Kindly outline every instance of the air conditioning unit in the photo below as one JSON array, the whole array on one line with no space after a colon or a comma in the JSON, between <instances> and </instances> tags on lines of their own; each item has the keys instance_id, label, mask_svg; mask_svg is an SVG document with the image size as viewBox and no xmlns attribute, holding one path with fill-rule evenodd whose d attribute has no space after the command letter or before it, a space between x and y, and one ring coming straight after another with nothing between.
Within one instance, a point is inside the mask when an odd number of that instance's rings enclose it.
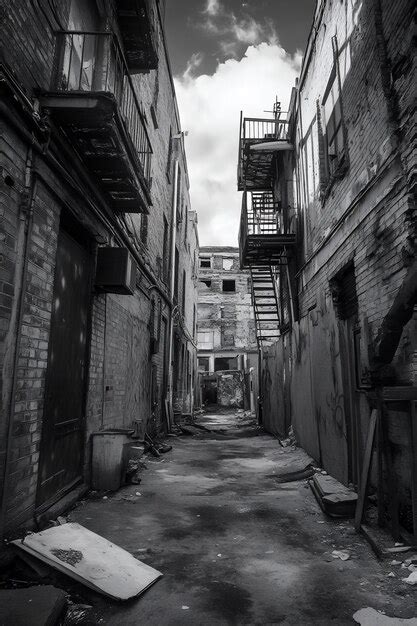
<instances>
[{"instance_id":1,"label":"air conditioning unit","mask_svg":"<svg viewBox=\"0 0 417 626\"><path fill-rule=\"evenodd\" d=\"M135 262L132 256L126 248L116 247L99 247L97 254L97 261L95 283L96 288L107 293L113 293L133 296L136 284L136 272L137 270Z\"/></svg>"}]
</instances>

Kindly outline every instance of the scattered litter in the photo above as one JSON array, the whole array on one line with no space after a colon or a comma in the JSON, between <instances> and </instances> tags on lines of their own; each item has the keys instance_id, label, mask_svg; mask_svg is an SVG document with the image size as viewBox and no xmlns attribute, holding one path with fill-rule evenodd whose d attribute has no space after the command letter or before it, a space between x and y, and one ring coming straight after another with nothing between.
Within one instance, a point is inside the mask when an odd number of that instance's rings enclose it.
<instances>
[{"instance_id":1,"label":"scattered litter","mask_svg":"<svg viewBox=\"0 0 417 626\"><path fill-rule=\"evenodd\" d=\"M102 496L104 497L101 499L106 500L108 499L108 496Z\"/></svg>"},{"instance_id":2,"label":"scattered litter","mask_svg":"<svg viewBox=\"0 0 417 626\"><path fill-rule=\"evenodd\" d=\"M387 576L392 578L396 576L395 575L393 572L389 572L387 575Z\"/></svg>"},{"instance_id":3,"label":"scattered litter","mask_svg":"<svg viewBox=\"0 0 417 626\"><path fill-rule=\"evenodd\" d=\"M88 612L94 608L90 605L69 603L69 606L65 618L65 624L69 624L74 625L79 624L81 625L86 623L88 618L87 617Z\"/></svg>"},{"instance_id":4,"label":"scattered litter","mask_svg":"<svg viewBox=\"0 0 417 626\"><path fill-rule=\"evenodd\" d=\"M411 565L412 564L417 564L417 554L413 555L404 560L404 564L407 566Z\"/></svg>"},{"instance_id":5,"label":"scattered litter","mask_svg":"<svg viewBox=\"0 0 417 626\"><path fill-rule=\"evenodd\" d=\"M136 496L140 496L143 495L139 492L136 492L135 494Z\"/></svg>"},{"instance_id":6,"label":"scattered litter","mask_svg":"<svg viewBox=\"0 0 417 626\"><path fill-rule=\"evenodd\" d=\"M344 561L348 560L350 558L350 554L346 551L338 550L333 550L331 554L332 557L334 558L338 558Z\"/></svg>"},{"instance_id":7,"label":"scattered litter","mask_svg":"<svg viewBox=\"0 0 417 626\"><path fill-rule=\"evenodd\" d=\"M269 550L264 553L266 554L273 554L274 552L274 550Z\"/></svg>"},{"instance_id":8,"label":"scattered litter","mask_svg":"<svg viewBox=\"0 0 417 626\"><path fill-rule=\"evenodd\" d=\"M401 542L395 542L394 546L397 547L405 545Z\"/></svg>"},{"instance_id":9,"label":"scattered litter","mask_svg":"<svg viewBox=\"0 0 417 626\"><path fill-rule=\"evenodd\" d=\"M360 610L353 614L353 619L362 626L401 626L399 625L417 626L417 618L412 618L408 619L404 618L391 617L387 616L373 608L367 607Z\"/></svg>"},{"instance_id":10,"label":"scattered litter","mask_svg":"<svg viewBox=\"0 0 417 626\"><path fill-rule=\"evenodd\" d=\"M222 557L222 555L220 552L218 555L217 553L217 557Z\"/></svg>"},{"instance_id":11,"label":"scattered litter","mask_svg":"<svg viewBox=\"0 0 417 626\"><path fill-rule=\"evenodd\" d=\"M189 610L190 607L186 605L182 605L182 610Z\"/></svg>"},{"instance_id":12,"label":"scattered litter","mask_svg":"<svg viewBox=\"0 0 417 626\"><path fill-rule=\"evenodd\" d=\"M292 426L291 426L288 433L288 437L286 439L280 440L279 441L281 445L281 446L286 447L295 446L296 444L296 439L294 431Z\"/></svg>"},{"instance_id":13,"label":"scattered litter","mask_svg":"<svg viewBox=\"0 0 417 626\"><path fill-rule=\"evenodd\" d=\"M414 571L413 570L407 578L403 578L402 580L408 584L413 586L417 584L417 570Z\"/></svg>"},{"instance_id":14,"label":"scattered litter","mask_svg":"<svg viewBox=\"0 0 417 626\"><path fill-rule=\"evenodd\" d=\"M56 526L41 532L30 534L23 539L10 542L15 546L25 551L94 590L115 599L126 600L142 593L162 576L160 572L141 562L128 552L76 523L68 523L61 526Z\"/></svg>"},{"instance_id":15,"label":"scattered litter","mask_svg":"<svg viewBox=\"0 0 417 626\"><path fill-rule=\"evenodd\" d=\"M61 525L65 524L67 523L67 519L66 518L62 516L58 516L57 518L57 522Z\"/></svg>"},{"instance_id":16,"label":"scattered litter","mask_svg":"<svg viewBox=\"0 0 417 626\"><path fill-rule=\"evenodd\" d=\"M402 563L402 562L398 560L393 560L389 563L392 565L396 565L395 566L403 564Z\"/></svg>"}]
</instances>

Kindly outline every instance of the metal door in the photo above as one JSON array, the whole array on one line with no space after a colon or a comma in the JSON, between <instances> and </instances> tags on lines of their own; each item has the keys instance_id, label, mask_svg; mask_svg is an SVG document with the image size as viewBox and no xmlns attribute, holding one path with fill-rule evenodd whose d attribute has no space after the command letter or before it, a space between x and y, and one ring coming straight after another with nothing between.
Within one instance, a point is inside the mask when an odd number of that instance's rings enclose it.
<instances>
[{"instance_id":1,"label":"metal door","mask_svg":"<svg viewBox=\"0 0 417 626\"><path fill-rule=\"evenodd\" d=\"M45 397L44 417L41 442L40 469L37 497L38 506L50 501L56 500L80 480L82 473L84 430L84 410L85 388L87 370L86 361L90 283L90 255L86 248L79 243L65 230L61 229L59 233L54 288Z\"/></svg>"}]
</instances>

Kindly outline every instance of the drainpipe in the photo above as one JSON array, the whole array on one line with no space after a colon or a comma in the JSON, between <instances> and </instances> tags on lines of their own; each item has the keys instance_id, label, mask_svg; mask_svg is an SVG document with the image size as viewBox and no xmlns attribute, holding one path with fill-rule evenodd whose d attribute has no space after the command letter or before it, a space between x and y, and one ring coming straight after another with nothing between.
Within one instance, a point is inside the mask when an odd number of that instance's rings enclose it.
<instances>
[{"instance_id":1,"label":"drainpipe","mask_svg":"<svg viewBox=\"0 0 417 626\"><path fill-rule=\"evenodd\" d=\"M8 496L9 479L9 464L11 456L13 437L13 424L15 397L16 397L18 363L20 351L22 325L24 309L24 300L26 289L29 249L33 225L33 217L34 211L33 200L35 193L36 181L33 169L34 165L33 149L31 144L28 149L25 168L25 182L20 211L20 218L23 229L23 248L21 257L16 264L16 268L20 273L20 290L18 296L15 321L15 328L16 336L13 347L14 352L13 359L11 382L10 399L8 409L8 419L6 439L6 450L4 464L4 477L1 501L0 522L0 537L3 537L6 518L6 508Z\"/></svg>"},{"instance_id":2,"label":"drainpipe","mask_svg":"<svg viewBox=\"0 0 417 626\"><path fill-rule=\"evenodd\" d=\"M174 338L174 315L176 307L174 307L173 302L175 287L175 260L176 238L177 206L178 181L179 173L179 161L177 155L175 159L174 166L173 204L172 213L171 236L171 248L170 253L171 261L170 300L172 304L169 320L169 339L168 362L168 381L167 390L168 412L166 416L168 433L172 430L173 414L173 361L174 348L173 344ZM182 138L182 133L173 137L172 140Z\"/></svg>"}]
</instances>

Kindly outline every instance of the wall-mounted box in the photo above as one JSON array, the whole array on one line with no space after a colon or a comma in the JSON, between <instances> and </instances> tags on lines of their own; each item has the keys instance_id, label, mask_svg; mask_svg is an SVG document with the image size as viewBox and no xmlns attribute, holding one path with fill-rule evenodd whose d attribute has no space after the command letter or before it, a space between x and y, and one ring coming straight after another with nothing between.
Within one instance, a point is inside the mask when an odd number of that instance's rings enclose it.
<instances>
[{"instance_id":1,"label":"wall-mounted box","mask_svg":"<svg viewBox=\"0 0 417 626\"><path fill-rule=\"evenodd\" d=\"M108 293L114 293L128 295L133 295L136 284L136 272L137 270L135 262L132 256L126 248L114 247L99 247L97 254L97 260L95 286L99 289Z\"/></svg>"}]
</instances>

